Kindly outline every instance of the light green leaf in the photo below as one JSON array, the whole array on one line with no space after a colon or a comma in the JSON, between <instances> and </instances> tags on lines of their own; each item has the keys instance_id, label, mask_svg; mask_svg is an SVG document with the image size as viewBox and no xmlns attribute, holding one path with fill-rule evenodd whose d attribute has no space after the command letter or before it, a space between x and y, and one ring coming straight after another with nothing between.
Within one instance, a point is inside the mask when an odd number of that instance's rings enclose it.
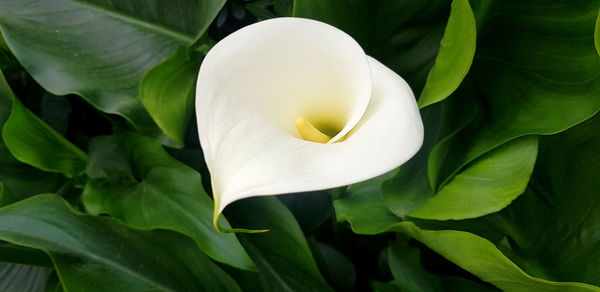
<instances>
[{"instance_id":1,"label":"light green leaf","mask_svg":"<svg viewBox=\"0 0 600 292\"><path fill-rule=\"evenodd\" d=\"M331 291L321 275L302 232L292 213L275 197L255 197L242 200L231 205L226 209L225 213L235 226L250 230L269 229L268 232L253 234L238 234L242 243L258 267L263 291Z\"/></svg>"},{"instance_id":2,"label":"light green leaf","mask_svg":"<svg viewBox=\"0 0 600 292\"><path fill-rule=\"evenodd\" d=\"M395 231L404 233L421 242L457 265L475 275L484 281L488 282L505 291L600 291L600 287L574 282L555 282L533 277L529 275L511 261L489 241L476 235L467 232L450 230L435 231L423 230L410 222L402 222L388 228L387 231Z\"/></svg>"},{"instance_id":3,"label":"light green leaf","mask_svg":"<svg viewBox=\"0 0 600 292\"><path fill-rule=\"evenodd\" d=\"M534 167L537 155L538 143L538 136L526 136L503 145L477 159L439 190L435 196L418 209L408 214L413 217L425 219L446 220L452 219L457 220L478 217L498 211L510 204L513 200L524 192Z\"/></svg>"},{"instance_id":4,"label":"light green leaf","mask_svg":"<svg viewBox=\"0 0 600 292\"><path fill-rule=\"evenodd\" d=\"M155 229L159 228L177 231L190 236L205 253L216 260L243 269L255 269L254 265L236 238L234 234L223 234L214 229L212 224L213 202L203 190L201 177L196 171L169 156L159 143L147 137L133 133L122 133L111 136L102 136L94 138L90 143L90 163L86 171L90 178L82 194L85 207L92 214L109 214L122 220L127 224L136 228L147 229ZM224 218L221 226L230 226Z\"/></svg>"},{"instance_id":5,"label":"light green leaf","mask_svg":"<svg viewBox=\"0 0 600 292\"><path fill-rule=\"evenodd\" d=\"M64 178L61 174L44 172L16 160L5 146L4 141L0 139L0 177L0 181L4 186L3 200L11 196L17 199L40 193L51 192L58 190L63 183ZM1 71L0 74L0 128L1 130L12 109L13 105L14 96Z\"/></svg>"},{"instance_id":6,"label":"light green leaf","mask_svg":"<svg viewBox=\"0 0 600 292\"><path fill-rule=\"evenodd\" d=\"M167 136L183 145L187 126L193 112L193 105L195 90L195 86L199 68L202 61L202 54L191 50L185 47L179 47L175 53L166 60L149 70L144 76L140 85L140 99L154 120Z\"/></svg>"},{"instance_id":7,"label":"light green leaf","mask_svg":"<svg viewBox=\"0 0 600 292\"><path fill-rule=\"evenodd\" d=\"M63 199L55 195L39 195L0 209L0 239L26 246L44 250L51 256L66 291L240 291L236 283L206 256L198 250L191 240L175 233L164 231L160 232L137 231L127 227L110 218L81 215L74 212Z\"/></svg>"},{"instance_id":8,"label":"light green leaf","mask_svg":"<svg viewBox=\"0 0 600 292\"><path fill-rule=\"evenodd\" d=\"M2 129L2 137L7 148L12 154L16 158L20 161L45 171L61 173L70 178L78 176L84 171L88 158L86 154L50 127L23 105L18 99L14 99L12 110Z\"/></svg>"},{"instance_id":9,"label":"light green leaf","mask_svg":"<svg viewBox=\"0 0 600 292\"><path fill-rule=\"evenodd\" d=\"M346 221L350 223L354 231L359 233L374 234L388 226L398 222L400 218L390 211L382 197L381 192L381 188L384 181L392 177L394 173L390 172L379 177L360 183L349 186L344 195L333 202L337 221L342 222Z\"/></svg>"},{"instance_id":10,"label":"light green leaf","mask_svg":"<svg viewBox=\"0 0 600 292\"><path fill-rule=\"evenodd\" d=\"M454 0L452 4L449 18L444 32L444 36L441 41L441 45L434 65L429 74L425 85L418 101L419 108L421 108L442 100L449 96L457 89L468 72L472 63L475 52L476 42L476 28L475 19L468 0Z\"/></svg>"},{"instance_id":11,"label":"light green leaf","mask_svg":"<svg viewBox=\"0 0 600 292\"><path fill-rule=\"evenodd\" d=\"M202 35L223 5L225 1L197 0L193 1L181 0L168 1L152 0L119 1L109 0L57 0L53 1L37 0L28 1L8 0L3 2L0 12L0 27L10 49L26 70L46 89L56 95L79 94L97 109L122 116L139 131L157 136L160 132L138 99L139 82L146 71L172 54L178 46L191 44L198 35Z\"/></svg>"},{"instance_id":12,"label":"light green leaf","mask_svg":"<svg viewBox=\"0 0 600 292\"><path fill-rule=\"evenodd\" d=\"M600 59L593 45L594 26L600 1L577 1L563 0L551 5L542 5L537 1L521 1L506 5L501 1L493 1L491 8L482 10L476 17L484 22L478 33L478 50L468 78L486 105L486 113L480 121L466 128L449 140L443 142L445 151L453 154L434 164L430 174L432 182L437 182L436 188L448 183L459 171L479 156L513 139L532 134L554 134L565 130L591 117L600 110Z\"/></svg>"}]
</instances>

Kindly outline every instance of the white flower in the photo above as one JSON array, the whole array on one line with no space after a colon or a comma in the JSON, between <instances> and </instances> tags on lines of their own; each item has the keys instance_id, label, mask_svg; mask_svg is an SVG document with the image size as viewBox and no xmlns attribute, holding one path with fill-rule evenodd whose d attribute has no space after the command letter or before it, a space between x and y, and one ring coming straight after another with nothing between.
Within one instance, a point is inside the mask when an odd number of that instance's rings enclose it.
<instances>
[{"instance_id":1,"label":"white flower","mask_svg":"<svg viewBox=\"0 0 600 292\"><path fill-rule=\"evenodd\" d=\"M423 126L412 91L403 79L374 59L367 56L358 44L347 34L325 23L301 18L278 18L257 23L241 29L216 44L204 59L198 77L196 96L196 108L199 136L212 181L215 205L215 226L218 217L226 206L234 201L248 197L320 190L352 184L380 175L397 167L412 157L420 148L423 138Z\"/></svg>"}]
</instances>

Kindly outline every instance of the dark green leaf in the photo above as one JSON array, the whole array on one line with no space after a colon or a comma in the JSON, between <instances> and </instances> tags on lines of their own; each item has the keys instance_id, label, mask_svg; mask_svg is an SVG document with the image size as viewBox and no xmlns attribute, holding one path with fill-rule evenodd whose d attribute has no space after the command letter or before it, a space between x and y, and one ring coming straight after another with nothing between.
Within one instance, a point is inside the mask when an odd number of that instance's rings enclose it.
<instances>
[{"instance_id":1,"label":"dark green leaf","mask_svg":"<svg viewBox=\"0 0 600 292\"><path fill-rule=\"evenodd\" d=\"M388 228L387 231L396 231L404 233L423 243L433 250L464 269L475 275L484 281L488 282L505 291L600 291L600 287L574 282L555 282L533 277L529 275L511 261L493 244L487 240L471 233L451 230L432 231L420 229L411 222L402 222Z\"/></svg>"},{"instance_id":2,"label":"dark green leaf","mask_svg":"<svg viewBox=\"0 0 600 292\"><path fill-rule=\"evenodd\" d=\"M444 33L439 51L436 58L435 64L429 73L425 86L422 91L418 102L419 107L421 108L440 101L449 96L456 90L468 72L471 66L475 52L476 40L476 26L474 16L468 0L454 0L451 7L451 12Z\"/></svg>"},{"instance_id":3,"label":"dark green leaf","mask_svg":"<svg viewBox=\"0 0 600 292\"><path fill-rule=\"evenodd\" d=\"M600 258L600 202L600 182L598 178L600 169L600 114L595 117L569 130L562 134L541 139L540 154L533 178L532 186L525 195L499 214L489 218L508 235L514 260L530 273L542 275L549 278L562 281L578 281L600 286L600 261L595 260Z\"/></svg>"},{"instance_id":4,"label":"dark green leaf","mask_svg":"<svg viewBox=\"0 0 600 292\"><path fill-rule=\"evenodd\" d=\"M357 276L353 263L342 253L330 245L313 240L309 242L318 265L328 283L337 291L352 291L354 288Z\"/></svg>"},{"instance_id":5,"label":"dark green leaf","mask_svg":"<svg viewBox=\"0 0 600 292\"><path fill-rule=\"evenodd\" d=\"M238 224L242 228L255 230L260 229L268 229L271 231L255 234L239 234L242 243L258 267L263 291L330 291L318 269L307 242L299 226L291 212L277 199L273 197L257 197L243 200L232 204L224 212L232 222Z\"/></svg>"},{"instance_id":6,"label":"dark green leaf","mask_svg":"<svg viewBox=\"0 0 600 292\"><path fill-rule=\"evenodd\" d=\"M396 281L391 281L387 283L380 282L376 281L371 281L371 286L374 292L403 292L403 291L400 287Z\"/></svg>"},{"instance_id":7,"label":"dark green leaf","mask_svg":"<svg viewBox=\"0 0 600 292\"><path fill-rule=\"evenodd\" d=\"M428 155L440 139L445 140L451 137L474 120L477 112L477 107L475 102L468 93L463 90L458 90L454 96L439 103L421 110L421 116L424 122L425 132L424 142L418 153L410 160L399 168L395 176L383 184L382 193L383 198L392 212L398 216L402 217L424 205L434 194L433 190L428 179L428 164L437 162L440 158L436 158ZM446 153L439 150L440 155Z\"/></svg>"},{"instance_id":8,"label":"dark green leaf","mask_svg":"<svg viewBox=\"0 0 600 292\"><path fill-rule=\"evenodd\" d=\"M0 238L18 244L44 250L50 254L66 291L239 291L237 284L207 257L199 251L191 240L175 233L164 231L137 231L126 227L111 219L77 214L57 195L39 195L0 209Z\"/></svg>"},{"instance_id":9,"label":"dark green leaf","mask_svg":"<svg viewBox=\"0 0 600 292\"><path fill-rule=\"evenodd\" d=\"M441 291L442 285L440 279L429 273L422 267L420 257L420 251L416 248L408 246L402 246L392 243L388 248L388 259L391 271L397 284L400 286L402 291L411 291L415 292L422 291Z\"/></svg>"},{"instance_id":10,"label":"dark green leaf","mask_svg":"<svg viewBox=\"0 0 600 292\"><path fill-rule=\"evenodd\" d=\"M598 15L596 22L594 37L594 38L596 49L599 55L600 55L600 9Z\"/></svg>"},{"instance_id":11,"label":"dark green leaf","mask_svg":"<svg viewBox=\"0 0 600 292\"><path fill-rule=\"evenodd\" d=\"M5 146L4 141L0 139L0 168L0 181L4 186L4 192L3 197L5 200L9 196L13 196L17 199L36 194L57 191L64 181L63 175L46 173L30 166L22 163L15 159ZM12 109L13 105L14 96L1 71L0 74L0 128L1 130Z\"/></svg>"},{"instance_id":12,"label":"dark green leaf","mask_svg":"<svg viewBox=\"0 0 600 292\"><path fill-rule=\"evenodd\" d=\"M195 86L199 68L202 61L202 55L185 47L179 47L175 53L166 60L149 70L144 76L141 82L140 89L140 99L154 120L167 136L184 145L185 132L189 121L193 112L193 104L195 93Z\"/></svg>"},{"instance_id":13,"label":"dark green leaf","mask_svg":"<svg viewBox=\"0 0 600 292\"><path fill-rule=\"evenodd\" d=\"M0 35L0 70L4 70L16 68L20 65L19 64L15 57L12 54L6 44L1 34Z\"/></svg>"},{"instance_id":14,"label":"dark green leaf","mask_svg":"<svg viewBox=\"0 0 600 292\"><path fill-rule=\"evenodd\" d=\"M390 211L382 197L381 192L381 187L384 181L393 176L393 171L379 177L360 183L349 186L346 193L341 198L334 200L334 205L336 217L339 222L348 221L351 225L353 230L358 233L365 234L374 234L388 226L398 222L399 218Z\"/></svg>"},{"instance_id":15,"label":"dark green leaf","mask_svg":"<svg viewBox=\"0 0 600 292\"><path fill-rule=\"evenodd\" d=\"M406 245L401 245L397 243L392 243L388 249L388 257L391 271L395 279L393 283L397 286L401 287L401 291L417 291L415 292L425 291L498 291L492 286L487 286L468 279L454 276L443 276L433 274L425 270L421 262L421 253L419 249Z\"/></svg>"},{"instance_id":16,"label":"dark green leaf","mask_svg":"<svg viewBox=\"0 0 600 292\"><path fill-rule=\"evenodd\" d=\"M20 264L32 266L35 266L51 268L53 267L52 261L47 254L40 250L16 245L4 242L0 242L0 262Z\"/></svg>"},{"instance_id":17,"label":"dark green leaf","mask_svg":"<svg viewBox=\"0 0 600 292\"><path fill-rule=\"evenodd\" d=\"M478 33L478 50L469 77L479 92L487 111L483 120L466 128L445 143L444 149L451 154L444 161L437 163L430 173L432 180L444 185L467 164L492 149L518 137L533 134L554 134L565 130L591 117L600 109L600 59L593 45L594 26L597 16L598 1L576 1L567 0L553 2L553 5L540 5L541 1L493 1L490 8L481 10L476 17L484 22Z\"/></svg>"},{"instance_id":18,"label":"dark green leaf","mask_svg":"<svg viewBox=\"0 0 600 292\"><path fill-rule=\"evenodd\" d=\"M47 268L34 267L15 264L8 264L0 263L0 291L15 292L41 292L45 291L46 281L51 270Z\"/></svg>"},{"instance_id":19,"label":"dark green leaf","mask_svg":"<svg viewBox=\"0 0 600 292\"><path fill-rule=\"evenodd\" d=\"M83 199L86 209L93 214L109 214L122 220L133 227L144 229L155 229L160 228L178 231L191 237L205 253L214 259L233 266L245 269L255 269L254 265L234 235L219 233L213 226L213 202L203 190L201 177L196 171L169 156L158 142L142 135L131 133L122 133L111 136L100 136L91 141L90 148L91 159L87 171L90 178L83 191ZM220 226L230 226L224 218Z\"/></svg>"},{"instance_id":20,"label":"dark green leaf","mask_svg":"<svg viewBox=\"0 0 600 292\"><path fill-rule=\"evenodd\" d=\"M473 162L464 170L457 175L447 184L440 189L435 196L418 209L408 214L410 216L425 219L447 220L452 219L457 220L482 216L498 211L510 204L517 197L524 192L534 167L537 155L538 145L538 136L526 136L505 144L482 156Z\"/></svg>"},{"instance_id":21,"label":"dark green leaf","mask_svg":"<svg viewBox=\"0 0 600 292\"><path fill-rule=\"evenodd\" d=\"M70 178L77 176L83 172L88 159L86 154L50 127L23 105L16 97L13 101L12 110L2 129L2 138L6 147L12 154L16 158L20 161L45 171L61 173Z\"/></svg>"},{"instance_id":22,"label":"dark green leaf","mask_svg":"<svg viewBox=\"0 0 600 292\"><path fill-rule=\"evenodd\" d=\"M225 1L199 0L192 1L182 0L167 1L153 0L118 1L110 0L56 0L52 1L38 0L8 0L3 2L0 12L0 25L7 44L25 69L45 88L56 95L79 94L88 102L104 112L121 115L139 131L159 136L158 129L138 99L138 89L140 80L146 71L172 54L177 46L191 44L198 35L202 35Z\"/></svg>"}]
</instances>

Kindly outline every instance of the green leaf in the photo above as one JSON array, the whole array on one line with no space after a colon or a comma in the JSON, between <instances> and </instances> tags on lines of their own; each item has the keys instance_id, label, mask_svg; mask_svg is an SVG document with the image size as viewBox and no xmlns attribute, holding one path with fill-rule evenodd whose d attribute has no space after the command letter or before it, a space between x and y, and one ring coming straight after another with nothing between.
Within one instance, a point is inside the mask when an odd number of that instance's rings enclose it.
<instances>
[{"instance_id":1,"label":"green leaf","mask_svg":"<svg viewBox=\"0 0 600 292\"><path fill-rule=\"evenodd\" d=\"M203 190L201 177L197 172L168 155L159 143L147 137L133 133L121 133L111 136L98 136L90 142L90 163L86 171L90 178L83 191L83 201L86 208L91 214L109 214L136 228L145 229L167 229L176 231L190 236L205 253L214 259L227 264L244 269L255 269L254 265L236 238L234 234L223 234L214 229L212 224L213 210L213 202ZM224 218L221 226L230 226Z\"/></svg>"},{"instance_id":2,"label":"green leaf","mask_svg":"<svg viewBox=\"0 0 600 292\"><path fill-rule=\"evenodd\" d=\"M66 291L240 291L236 283L207 257L197 249L191 240L175 233L164 231L139 231L128 228L112 219L108 218L77 214L57 195L39 195L0 209L0 238L18 244L44 250L51 256Z\"/></svg>"},{"instance_id":3,"label":"green leaf","mask_svg":"<svg viewBox=\"0 0 600 292\"><path fill-rule=\"evenodd\" d=\"M594 38L596 49L599 55L600 55L600 10L599 10L595 28Z\"/></svg>"},{"instance_id":4,"label":"green leaf","mask_svg":"<svg viewBox=\"0 0 600 292\"><path fill-rule=\"evenodd\" d=\"M510 204L513 200L524 192L534 167L537 155L538 145L538 136L526 136L503 145L477 159L439 190L435 196L418 209L408 214L409 216L424 219L447 220L452 219L457 220L477 217L498 211Z\"/></svg>"},{"instance_id":5,"label":"green leaf","mask_svg":"<svg viewBox=\"0 0 600 292\"><path fill-rule=\"evenodd\" d=\"M51 270L47 268L34 267L22 265L0 263L0 291L21 292L41 292L45 291L46 281Z\"/></svg>"},{"instance_id":6,"label":"green leaf","mask_svg":"<svg viewBox=\"0 0 600 292\"><path fill-rule=\"evenodd\" d=\"M440 279L429 273L422 267L420 257L420 251L416 248L408 246L401 246L398 244L392 243L387 250L388 260L392 274L396 282L401 288L402 291L442 291L442 284Z\"/></svg>"},{"instance_id":7,"label":"green leaf","mask_svg":"<svg viewBox=\"0 0 600 292\"><path fill-rule=\"evenodd\" d=\"M424 142L418 153L410 160L399 168L395 176L384 183L382 187L382 196L390 210L398 216L403 217L425 204L429 198L433 197L435 193L428 179L428 163L436 163L441 158L433 158L429 154L439 140L443 141L450 138L475 120L478 108L476 103L468 92L462 89L456 92L454 96L443 101L421 110L421 116L424 122L425 132ZM448 154L440 150L440 154Z\"/></svg>"},{"instance_id":8,"label":"green leaf","mask_svg":"<svg viewBox=\"0 0 600 292\"><path fill-rule=\"evenodd\" d=\"M2 127L2 139L6 147L15 158L22 162L46 171L62 173L67 177L74 177L83 172L88 159L86 154L50 127L23 105L13 94L3 76L1 76L0 84L1 90L0 94L4 105L12 104L12 109L6 120L2 119L4 123ZM6 115L6 109L4 109L4 113L0 113L3 117Z\"/></svg>"},{"instance_id":9,"label":"green leaf","mask_svg":"<svg viewBox=\"0 0 600 292\"><path fill-rule=\"evenodd\" d=\"M334 206L336 217L338 222L342 222L346 221L350 223L353 230L358 233L370 234L374 234L388 226L398 222L399 218L390 211L382 197L381 193L381 189L383 182L393 176L393 172L388 173L373 179L349 186L345 194L334 201Z\"/></svg>"},{"instance_id":10,"label":"green leaf","mask_svg":"<svg viewBox=\"0 0 600 292\"><path fill-rule=\"evenodd\" d=\"M16 97L13 101L12 111L5 123L2 129L2 137L7 148L12 154L16 158L20 161L45 171L61 173L70 178L78 176L84 171L88 158L86 154L50 127L23 105Z\"/></svg>"},{"instance_id":11,"label":"green leaf","mask_svg":"<svg viewBox=\"0 0 600 292\"><path fill-rule=\"evenodd\" d=\"M316 241L312 239L309 243L314 254L317 263L327 282L337 291L352 291L355 286L357 275L353 263L342 253L332 246L328 244Z\"/></svg>"},{"instance_id":12,"label":"green leaf","mask_svg":"<svg viewBox=\"0 0 600 292\"><path fill-rule=\"evenodd\" d=\"M0 242L0 262L20 264L31 266L36 266L41 267L52 268L53 264L49 256L44 252L40 250L36 249L29 248L8 243L4 242Z\"/></svg>"},{"instance_id":13,"label":"green leaf","mask_svg":"<svg viewBox=\"0 0 600 292\"><path fill-rule=\"evenodd\" d=\"M175 53L166 60L149 70L144 76L140 85L140 99L154 120L167 136L180 143L184 144L185 133L193 111L193 104L195 93L195 86L199 68L202 61L202 54L192 51L185 47L179 47Z\"/></svg>"},{"instance_id":14,"label":"green leaf","mask_svg":"<svg viewBox=\"0 0 600 292\"><path fill-rule=\"evenodd\" d=\"M301 230L292 213L275 197L256 197L242 200L231 205L224 212L232 222L242 228L254 230L261 229L269 229L268 232L253 234L239 234L242 243L258 267L263 291L330 291L322 276L312 255L307 242Z\"/></svg>"},{"instance_id":15,"label":"green leaf","mask_svg":"<svg viewBox=\"0 0 600 292\"><path fill-rule=\"evenodd\" d=\"M15 57L12 54L6 44L1 34L0 35L0 70L4 70L11 69L19 67L19 64Z\"/></svg>"},{"instance_id":16,"label":"green leaf","mask_svg":"<svg viewBox=\"0 0 600 292\"><path fill-rule=\"evenodd\" d=\"M0 181L4 184L5 192L8 191L16 198L21 198L36 194L58 190L64 182L64 177L59 174L53 174L44 172L23 163L14 158L7 148L4 141L0 140L0 172ZM0 130L4 126L14 106L14 101L17 100L1 72L0 73ZM26 110L25 115L26 121L33 123L40 127L43 132L47 130L43 124L36 124L40 121L35 116ZM61 141L65 138L59 137L57 141ZM52 132L46 132L53 138ZM18 133L19 136L29 133ZM53 156L57 153L52 153Z\"/></svg>"},{"instance_id":17,"label":"green leaf","mask_svg":"<svg viewBox=\"0 0 600 292\"><path fill-rule=\"evenodd\" d=\"M468 72L471 66L475 52L476 42L476 28L475 19L468 0L454 0L451 7L451 12L444 33L439 51L436 58L435 64L429 73L425 86L422 91L418 102L419 107L421 108L440 101L449 96L457 89Z\"/></svg>"},{"instance_id":18,"label":"green leaf","mask_svg":"<svg viewBox=\"0 0 600 292\"><path fill-rule=\"evenodd\" d=\"M425 270L421 262L421 253L419 249L406 245L401 245L397 243L392 243L388 248L387 252L390 269L394 278L394 285L400 287L400 291L416 291L414 292L426 291L498 291L492 286L487 286L468 279L454 276L445 276L433 274Z\"/></svg>"},{"instance_id":19,"label":"green leaf","mask_svg":"<svg viewBox=\"0 0 600 292\"><path fill-rule=\"evenodd\" d=\"M493 1L490 9L483 9L475 16L483 22L478 35L478 51L471 69L471 73L467 78L473 83L487 110L482 120L466 128L449 140L443 142L448 144L443 147L450 155L443 161L436 163L430 173L432 180L439 183L436 188L447 183L466 165L485 153L513 139L532 134L554 134L565 130L591 117L600 110L600 59L593 45L594 23L597 17L598 1L565 1L557 1L554 5L540 5L538 1L522 1L506 5L501 1Z\"/></svg>"},{"instance_id":20,"label":"green leaf","mask_svg":"<svg viewBox=\"0 0 600 292\"><path fill-rule=\"evenodd\" d=\"M122 116L139 131L157 136L160 132L138 99L139 82L146 71L172 54L178 46L191 44L198 35L202 35L221 8L225 1L197 0L193 1L181 0L170 1L150 0L121 1L107 0L58 0L50 2L42 0L24 2L19 0L6 0L0 13L0 27L8 45L23 67L46 89L56 95L78 94L99 110Z\"/></svg>"},{"instance_id":21,"label":"green leaf","mask_svg":"<svg viewBox=\"0 0 600 292\"><path fill-rule=\"evenodd\" d=\"M402 222L390 227L388 231L402 232L423 243L449 260L483 280L490 283L503 290L514 291L600 291L600 287L574 282L555 282L533 277L529 275L511 261L493 244L487 240L471 233L451 230L433 231L419 229L416 225L410 222Z\"/></svg>"},{"instance_id":22,"label":"green leaf","mask_svg":"<svg viewBox=\"0 0 600 292\"><path fill-rule=\"evenodd\" d=\"M595 117L559 135L544 137L540 142L540 153L530 190L502 212L489 219L507 234L513 259L531 273L545 276L553 279L578 281L600 286L600 262L594 259L600 258L600 232L600 201L598 197L600 190L600 182L598 178L600 170L600 114Z\"/></svg>"}]
</instances>

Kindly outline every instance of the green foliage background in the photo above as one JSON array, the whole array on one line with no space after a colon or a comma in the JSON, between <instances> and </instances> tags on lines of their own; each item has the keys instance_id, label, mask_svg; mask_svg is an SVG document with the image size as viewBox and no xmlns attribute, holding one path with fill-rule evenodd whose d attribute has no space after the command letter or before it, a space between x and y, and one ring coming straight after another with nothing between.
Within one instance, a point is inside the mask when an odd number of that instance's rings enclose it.
<instances>
[{"instance_id":1,"label":"green foliage background","mask_svg":"<svg viewBox=\"0 0 600 292\"><path fill-rule=\"evenodd\" d=\"M0 291L492 291L600 291L600 114L600 1L592 0L395 0L233 0L127 0L0 0L0 207ZM312 18L336 26L356 39L366 52L406 79L417 96L427 135L420 153L395 171L369 181L329 191L242 200L227 208L221 226L272 230L261 234L221 234L213 229L210 181L197 137L193 111L195 80L204 55L214 43L240 27L265 19L284 16Z\"/></svg>"}]
</instances>

